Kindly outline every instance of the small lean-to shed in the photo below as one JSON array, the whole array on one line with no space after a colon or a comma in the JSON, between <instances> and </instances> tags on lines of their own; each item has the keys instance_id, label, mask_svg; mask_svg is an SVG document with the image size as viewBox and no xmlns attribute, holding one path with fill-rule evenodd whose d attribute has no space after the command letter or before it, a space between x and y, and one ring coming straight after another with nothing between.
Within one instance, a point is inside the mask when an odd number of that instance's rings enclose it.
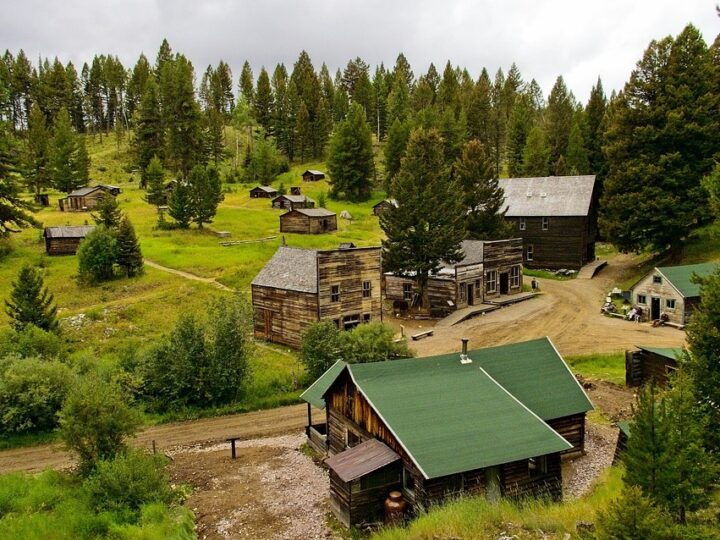
<instances>
[{"instance_id":1,"label":"small lean-to shed","mask_svg":"<svg viewBox=\"0 0 720 540\"><path fill-rule=\"evenodd\" d=\"M303 195L279 195L272 200L272 207L276 209L295 210L293 209L311 208L315 208L315 201Z\"/></svg>"},{"instance_id":2,"label":"small lean-to shed","mask_svg":"<svg viewBox=\"0 0 720 540\"><path fill-rule=\"evenodd\" d=\"M398 206L396 199L386 199L379 202L373 206L373 215L379 216L388 210L392 208L397 208Z\"/></svg>"},{"instance_id":3,"label":"small lean-to shed","mask_svg":"<svg viewBox=\"0 0 720 540\"><path fill-rule=\"evenodd\" d=\"M303 180L307 182L313 182L321 180L325 178L324 172L317 170L307 170L302 173Z\"/></svg>"},{"instance_id":4,"label":"small lean-to shed","mask_svg":"<svg viewBox=\"0 0 720 540\"><path fill-rule=\"evenodd\" d=\"M618 432L618 436L613 460L613 464L616 464L621 458L623 453L627 447L627 443L631 433L630 426L629 422L625 421L617 422Z\"/></svg>"},{"instance_id":5,"label":"small lean-to shed","mask_svg":"<svg viewBox=\"0 0 720 540\"><path fill-rule=\"evenodd\" d=\"M50 255L64 255L76 253L80 243L95 227L93 226L62 226L60 227L51 227L45 228L43 236L44 236L46 248L46 253Z\"/></svg>"},{"instance_id":6,"label":"small lean-to shed","mask_svg":"<svg viewBox=\"0 0 720 540\"><path fill-rule=\"evenodd\" d=\"M278 193L276 189L270 186L257 186L249 191L250 198L271 198L276 197Z\"/></svg>"},{"instance_id":7,"label":"small lean-to shed","mask_svg":"<svg viewBox=\"0 0 720 540\"><path fill-rule=\"evenodd\" d=\"M337 217L336 213L322 208L302 208L300 209L294 209L280 216L280 232L307 234L319 234L336 231L337 229Z\"/></svg>"},{"instance_id":8,"label":"small lean-to shed","mask_svg":"<svg viewBox=\"0 0 720 540\"><path fill-rule=\"evenodd\" d=\"M647 320L657 320L664 316L668 322L681 326L686 325L701 301L699 284L693 281L694 276L705 278L718 268L718 263L703 263L689 265L662 267L657 267L652 270L631 287L632 303L643 308L643 317Z\"/></svg>"},{"instance_id":9,"label":"small lean-to shed","mask_svg":"<svg viewBox=\"0 0 720 540\"><path fill-rule=\"evenodd\" d=\"M637 387L653 380L657 385L665 386L668 382L669 374L678 368L678 359L684 354L684 350L680 348L666 348L642 346L638 346L638 350L627 350L625 354L626 385L630 387Z\"/></svg>"}]
</instances>

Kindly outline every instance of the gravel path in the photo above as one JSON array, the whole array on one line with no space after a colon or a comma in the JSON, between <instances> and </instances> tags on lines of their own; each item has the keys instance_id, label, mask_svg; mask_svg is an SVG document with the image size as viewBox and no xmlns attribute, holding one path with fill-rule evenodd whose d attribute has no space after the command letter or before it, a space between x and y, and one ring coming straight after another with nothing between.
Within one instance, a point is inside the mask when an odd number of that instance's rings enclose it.
<instances>
[{"instance_id":1,"label":"gravel path","mask_svg":"<svg viewBox=\"0 0 720 540\"><path fill-rule=\"evenodd\" d=\"M564 465L563 476L564 494L567 499L580 497L589 491L595 481L604 470L611 466L617 442L617 428L588 423L585 441L586 455L568 461Z\"/></svg>"}]
</instances>

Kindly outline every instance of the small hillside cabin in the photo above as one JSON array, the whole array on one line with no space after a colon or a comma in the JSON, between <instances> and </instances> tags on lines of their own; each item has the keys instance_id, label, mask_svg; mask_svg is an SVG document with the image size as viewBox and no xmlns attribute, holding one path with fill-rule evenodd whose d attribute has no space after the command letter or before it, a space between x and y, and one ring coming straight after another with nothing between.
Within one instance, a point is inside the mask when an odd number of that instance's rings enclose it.
<instances>
[{"instance_id":1,"label":"small hillside cabin","mask_svg":"<svg viewBox=\"0 0 720 540\"><path fill-rule=\"evenodd\" d=\"M256 186L249 191L250 198L273 198L278 195L278 191L274 188L270 186Z\"/></svg>"},{"instance_id":2,"label":"small hillside cabin","mask_svg":"<svg viewBox=\"0 0 720 540\"><path fill-rule=\"evenodd\" d=\"M636 387L652 381L661 386L667 386L670 374L679 368L677 359L685 352L680 348L667 348L638 346L638 350L626 350L625 355L626 383L627 387Z\"/></svg>"},{"instance_id":3,"label":"small hillside cabin","mask_svg":"<svg viewBox=\"0 0 720 540\"><path fill-rule=\"evenodd\" d=\"M389 209L394 207L397 208L398 204L396 199L386 199L379 202L373 206L373 215L379 216Z\"/></svg>"},{"instance_id":4,"label":"small hillside cabin","mask_svg":"<svg viewBox=\"0 0 720 540\"><path fill-rule=\"evenodd\" d=\"M627 447L627 443L631 432L630 423L626 421L617 422L618 432L618 436L613 461L613 465L620 461L622 455Z\"/></svg>"},{"instance_id":5,"label":"small hillside cabin","mask_svg":"<svg viewBox=\"0 0 720 540\"><path fill-rule=\"evenodd\" d=\"M307 234L320 234L335 231L337 230L337 217L336 213L322 208L302 208L300 209L294 209L280 216L280 232Z\"/></svg>"},{"instance_id":6,"label":"small hillside cabin","mask_svg":"<svg viewBox=\"0 0 720 540\"><path fill-rule=\"evenodd\" d=\"M455 264L446 264L435 274L430 277L428 284L428 293L430 304L430 310L442 313L478 304L503 295L510 295L522 292L522 239L516 238L496 241L464 240L461 245L464 256L463 260ZM412 276L403 276L385 273L385 297L401 307L417 306L421 302L419 285Z\"/></svg>"},{"instance_id":7,"label":"small hillside cabin","mask_svg":"<svg viewBox=\"0 0 720 540\"><path fill-rule=\"evenodd\" d=\"M291 187L290 188L290 194L293 195L301 195L301 187L297 186L293 186Z\"/></svg>"},{"instance_id":8,"label":"small hillside cabin","mask_svg":"<svg viewBox=\"0 0 720 540\"><path fill-rule=\"evenodd\" d=\"M522 238L524 246L524 262L527 267L554 269L579 269L584 265L595 260L595 243L597 235L597 210L596 177L592 175L580 176L560 176L500 179L499 184L505 192L506 220L514 227L514 234Z\"/></svg>"},{"instance_id":9,"label":"small hillside cabin","mask_svg":"<svg viewBox=\"0 0 720 540\"><path fill-rule=\"evenodd\" d=\"M103 197L108 196L116 197L121 192L120 188L108 185L99 185L97 186L79 188L71 192L64 198L59 199L59 207L60 211L87 211L93 209Z\"/></svg>"},{"instance_id":10,"label":"small hillside cabin","mask_svg":"<svg viewBox=\"0 0 720 540\"><path fill-rule=\"evenodd\" d=\"M316 170L307 170L302 173L302 177L304 181L309 182L313 182L321 180L325 178L324 172Z\"/></svg>"},{"instance_id":11,"label":"small hillside cabin","mask_svg":"<svg viewBox=\"0 0 720 540\"><path fill-rule=\"evenodd\" d=\"M276 197L272 201L272 207L275 209L281 209L290 210L308 208L315 208L315 201L303 195L281 195Z\"/></svg>"},{"instance_id":12,"label":"small hillside cabin","mask_svg":"<svg viewBox=\"0 0 720 540\"><path fill-rule=\"evenodd\" d=\"M381 251L379 247L338 249L330 250L310 250L281 246L252 282L251 287L254 312L254 334L258 338L295 347L300 347L302 332L313 323L322 320L332 320L340 329L351 329L361 323L382 320L381 287Z\"/></svg>"},{"instance_id":13,"label":"small hillside cabin","mask_svg":"<svg viewBox=\"0 0 720 540\"><path fill-rule=\"evenodd\" d=\"M642 309L642 320L658 320L662 318L673 324L683 326L689 322L693 312L700 304L700 285L692 281L693 276L706 277L717 268L718 263L704 263L690 265L666 267L656 267L631 287L632 303Z\"/></svg>"},{"instance_id":14,"label":"small hillside cabin","mask_svg":"<svg viewBox=\"0 0 720 540\"><path fill-rule=\"evenodd\" d=\"M45 228L43 234L45 241L46 253L50 255L63 255L76 253L80 243L95 227L93 226L62 226L58 227L51 227Z\"/></svg>"},{"instance_id":15,"label":"small hillside cabin","mask_svg":"<svg viewBox=\"0 0 720 540\"><path fill-rule=\"evenodd\" d=\"M308 404L309 423L307 430L311 445L327 453L330 472L330 507L338 519L348 527L381 520L384 502L390 491L400 491L414 514L455 495L485 495L492 500L501 497L546 496L557 500L562 497L561 455L584 452L585 413L593 408L591 402L549 339L543 339L468 352L466 339L461 352L432 357L361 364L336 363L301 396ZM311 407L325 409L325 424L312 425ZM318 429L325 432L324 447Z\"/></svg>"}]
</instances>

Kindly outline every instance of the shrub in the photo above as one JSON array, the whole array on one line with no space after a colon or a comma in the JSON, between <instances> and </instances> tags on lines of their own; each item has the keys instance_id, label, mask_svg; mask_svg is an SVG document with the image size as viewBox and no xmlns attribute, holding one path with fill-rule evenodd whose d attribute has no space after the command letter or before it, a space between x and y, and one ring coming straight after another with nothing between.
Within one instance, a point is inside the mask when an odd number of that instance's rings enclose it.
<instances>
[{"instance_id":1,"label":"shrub","mask_svg":"<svg viewBox=\"0 0 720 540\"><path fill-rule=\"evenodd\" d=\"M44 285L42 272L26 264L19 272L17 281L13 282L10 299L5 301L6 311L11 320L11 326L16 330L20 331L31 324L48 331L55 331L58 325L56 317L57 309L53 302L53 296Z\"/></svg>"},{"instance_id":2,"label":"shrub","mask_svg":"<svg viewBox=\"0 0 720 540\"><path fill-rule=\"evenodd\" d=\"M112 278L114 274L114 265L117 258L117 242L115 233L103 226L99 226L90 232L80 244L77 254L79 267L79 272L81 279L96 282L107 280Z\"/></svg>"},{"instance_id":3,"label":"shrub","mask_svg":"<svg viewBox=\"0 0 720 540\"><path fill-rule=\"evenodd\" d=\"M45 359L65 359L67 355L67 347L63 339L55 333L45 331L33 325L29 325L19 332L9 331L9 330L0 334L0 357L12 355L16 355L25 358L35 357Z\"/></svg>"},{"instance_id":4,"label":"shrub","mask_svg":"<svg viewBox=\"0 0 720 540\"><path fill-rule=\"evenodd\" d=\"M671 524L670 518L665 512L654 506L649 498L644 496L641 489L635 486L625 487L619 498L610 503L606 509L598 513L597 524L597 540L631 540L635 539L654 540L662 540L671 538L669 531Z\"/></svg>"},{"instance_id":5,"label":"shrub","mask_svg":"<svg viewBox=\"0 0 720 540\"><path fill-rule=\"evenodd\" d=\"M340 332L332 321L321 321L311 325L303 334L299 356L305 366L307 375L311 381L316 379L320 376L341 357L341 345Z\"/></svg>"},{"instance_id":6,"label":"shrub","mask_svg":"<svg viewBox=\"0 0 720 540\"><path fill-rule=\"evenodd\" d=\"M57 361L45 361L34 358L7 358L0 362L0 431L7 433L17 433L52 430L57 424L57 415L73 381L71 370L65 365Z\"/></svg>"}]
</instances>

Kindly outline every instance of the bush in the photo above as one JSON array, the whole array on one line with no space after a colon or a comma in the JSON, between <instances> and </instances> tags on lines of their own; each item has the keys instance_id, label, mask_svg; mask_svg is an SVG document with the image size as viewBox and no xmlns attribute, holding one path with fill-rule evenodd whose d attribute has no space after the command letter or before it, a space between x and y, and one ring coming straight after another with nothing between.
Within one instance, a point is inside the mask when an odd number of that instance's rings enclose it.
<instances>
[{"instance_id":1,"label":"bush","mask_svg":"<svg viewBox=\"0 0 720 540\"><path fill-rule=\"evenodd\" d=\"M0 357L15 355L25 358L35 357L45 359L57 359L64 360L67 355L67 347L63 339L53 332L47 332L33 325L28 325L21 332L8 331L0 333Z\"/></svg>"},{"instance_id":2,"label":"bush","mask_svg":"<svg viewBox=\"0 0 720 540\"><path fill-rule=\"evenodd\" d=\"M663 540L673 538L670 533L671 521L668 515L660 509L654 506L649 498L644 496L640 488L633 486L625 487L619 498L610 503L606 509L598 513L597 526L597 540L632 540L636 539L653 540Z\"/></svg>"},{"instance_id":3,"label":"bush","mask_svg":"<svg viewBox=\"0 0 720 540\"><path fill-rule=\"evenodd\" d=\"M0 362L0 431L7 433L22 433L34 431L46 431L55 428L58 422L57 415L73 381L71 370L65 365L57 361L45 361L34 358L7 358Z\"/></svg>"},{"instance_id":4,"label":"bush","mask_svg":"<svg viewBox=\"0 0 720 540\"><path fill-rule=\"evenodd\" d=\"M305 365L307 377L312 381L319 377L341 357L340 332L332 321L321 321L311 325L303 334L299 355L301 362Z\"/></svg>"},{"instance_id":5,"label":"bush","mask_svg":"<svg viewBox=\"0 0 720 540\"><path fill-rule=\"evenodd\" d=\"M103 226L99 226L90 232L80 244L77 254L79 267L79 274L81 278L88 281L97 282L111 279L114 275L114 265L117 258L117 242L115 233Z\"/></svg>"}]
</instances>

